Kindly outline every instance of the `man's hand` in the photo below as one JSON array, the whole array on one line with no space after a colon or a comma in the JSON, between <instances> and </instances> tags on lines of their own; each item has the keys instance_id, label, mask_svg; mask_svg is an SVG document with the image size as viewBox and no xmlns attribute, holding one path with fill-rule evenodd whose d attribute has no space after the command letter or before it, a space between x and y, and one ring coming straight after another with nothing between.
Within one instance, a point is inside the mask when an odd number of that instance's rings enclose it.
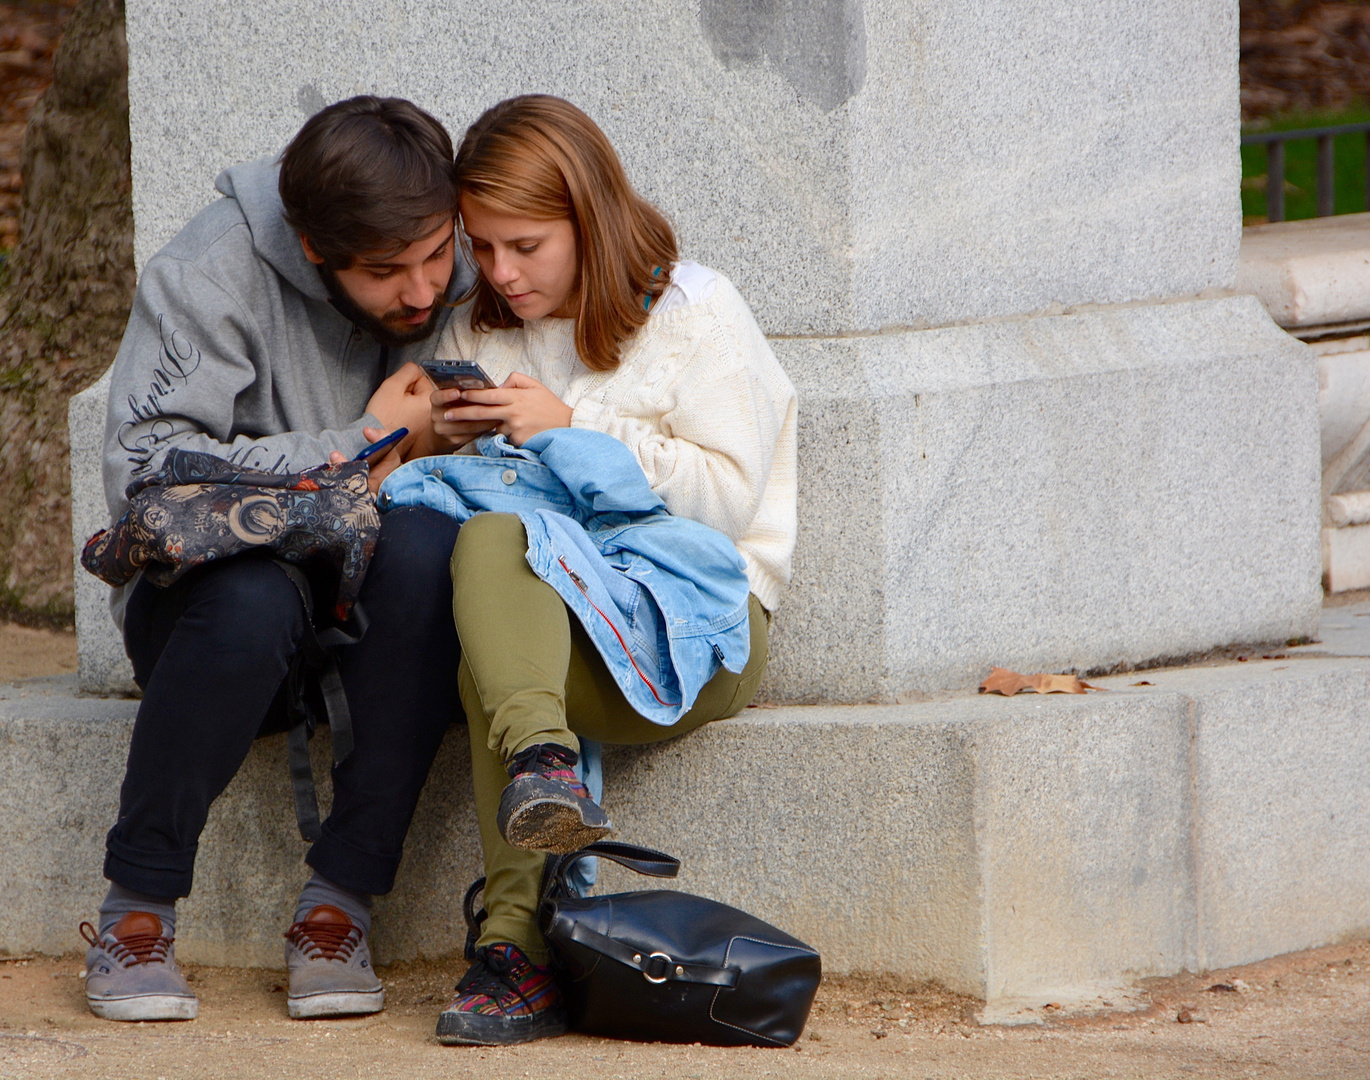
<instances>
[{"instance_id":1,"label":"man's hand","mask_svg":"<svg viewBox=\"0 0 1370 1080\"><path fill-rule=\"evenodd\" d=\"M378 418L387 432L402 426L409 428L410 436L401 443L401 456L408 456L409 449L416 445L427 447L432 443L432 423L429 399L433 386L424 372L417 364L411 362L404 365L381 383L368 402L365 410Z\"/></svg>"},{"instance_id":2,"label":"man's hand","mask_svg":"<svg viewBox=\"0 0 1370 1080\"><path fill-rule=\"evenodd\" d=\"M374 497L377 493L383 480L404 461L403 449L412 443L413 438L412 434L376 457L369 459L368 487ZM370 443L375 443L389 434L387 430L365 427L363 433ZM333 465L346 463L349 459L339 451L332 451L329 457L329 464Z\"/></svg>"},{"instance_id":3,"label":"man's hand","mask_svg":"<svg viewBox=\"0 0 1370 1080\"><path fill-rule=\"evenodd\" d=\"M514 446L520 446L533 436L545 430L570 426L573 411L544 385L530 376L515 371L498 388L486 390L440 390L431 395L433 429L437 434L468 441L484 431L494 430L505 435Z\"/></svg>"}]
</instances>

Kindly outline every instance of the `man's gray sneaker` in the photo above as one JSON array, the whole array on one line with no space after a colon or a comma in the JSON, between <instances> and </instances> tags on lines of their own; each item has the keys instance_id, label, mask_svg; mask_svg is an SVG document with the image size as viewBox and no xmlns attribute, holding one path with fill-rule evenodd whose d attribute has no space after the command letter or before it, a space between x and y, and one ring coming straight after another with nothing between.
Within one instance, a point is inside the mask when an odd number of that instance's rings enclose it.
<instances>
[{"instance_id":1,"label":"man's gray sneaker","mask_svg":"<svg viewBox=\"0 0 1370 1080\"><path fill-rule=\"evenodd\" d=\"M96 1016L115 1021L190 1020L198 1015L198 1000L177 967L174 957L174 939L163 934L163 924L156 915L145 912L129 912L121 917L104 935L98 935L91 923L82 923L79 930L90 946L87 953L85 986L88 1006Z\"/></svg>"},{"instance_id":2,"label":"man's gray sneaker","mask_svg":"<svg viewBox=\"0 0 1370 1080\"><path fill-rule=\"evenodd\" d=\"M384 1004L384 990L373 969L369 950L363 931L339 908L323 903L313 908L287 931L286 958L289 974L288 1010L291 1018L300 1019L367 1014L380 1011Z\"/></svg>"}]
</instances>

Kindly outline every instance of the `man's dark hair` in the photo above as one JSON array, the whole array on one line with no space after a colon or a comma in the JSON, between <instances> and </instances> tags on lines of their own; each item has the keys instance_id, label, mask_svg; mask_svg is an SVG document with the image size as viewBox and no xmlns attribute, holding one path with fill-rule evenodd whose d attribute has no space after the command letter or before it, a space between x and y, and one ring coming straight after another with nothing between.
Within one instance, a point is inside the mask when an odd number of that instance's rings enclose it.
<instances>
[{"instance_id":1,"label":"man's dark hair","mask_svg":"<svg viewBox=\"0 0 1370 1080\"><path fill-rule=\"evenodd\" d=\"M359 96L332 104L308 119L281 156L279 187L286 222L305 237L330 270L349 269L360 255L391 255L435 231L435 218L454 215L456 204L453 143L440 121L405 99Z\"/></svg>"}]
</instances>

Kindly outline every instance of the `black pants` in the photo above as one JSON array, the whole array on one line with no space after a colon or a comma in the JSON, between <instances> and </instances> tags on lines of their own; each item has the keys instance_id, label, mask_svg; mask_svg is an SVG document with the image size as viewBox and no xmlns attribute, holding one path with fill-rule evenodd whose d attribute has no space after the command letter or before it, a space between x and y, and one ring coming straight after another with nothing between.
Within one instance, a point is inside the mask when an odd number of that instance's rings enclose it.
<instances>
[{"instance_id":1,"label":"black pants","mask_svg":"<svg viewBox=\"0 0 1370 1080\"><path fill-rule=\"evenodd\" d=\"M269 561L249 556L199 568L164 590L140 580L125 609L125 644L144 695L136 719L116 823L107 836L105 877L127 888L167 899L190 894L197 845L210 805L238 771L265 719L284 709L283 682L305 630L305 614L298 590L282 570ZM332 771L333 805L320 836L307 855L308 864L335 883L360 892L379 894L390 891L419 794L448 725L462 717L456 679L459 651L452 617L449 560L459 526L454 520L427 508L402 508L383 515L380 538L359 598L371 622L360 643L335 650L352 715L355 745L349 757Z\"/></svg>"}]
</instances>

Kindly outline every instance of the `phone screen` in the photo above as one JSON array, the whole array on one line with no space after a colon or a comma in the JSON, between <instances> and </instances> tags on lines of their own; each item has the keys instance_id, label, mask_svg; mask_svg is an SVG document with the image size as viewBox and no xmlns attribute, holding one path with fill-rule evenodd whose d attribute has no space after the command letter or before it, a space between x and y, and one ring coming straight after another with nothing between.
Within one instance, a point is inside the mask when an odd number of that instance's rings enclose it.
<instances>
[{"instance_id":1,"label":"phone screen","mask_svg":"<svg viewBox=\"0 0 1370 1080\"><path fill-rule=\"evenodd\" d=\"M434 360L421 363L424 371L439 389L493 389L496 385L484 371L478 363L462 361L442 361Z\"/></svg>"}]
</instances>

